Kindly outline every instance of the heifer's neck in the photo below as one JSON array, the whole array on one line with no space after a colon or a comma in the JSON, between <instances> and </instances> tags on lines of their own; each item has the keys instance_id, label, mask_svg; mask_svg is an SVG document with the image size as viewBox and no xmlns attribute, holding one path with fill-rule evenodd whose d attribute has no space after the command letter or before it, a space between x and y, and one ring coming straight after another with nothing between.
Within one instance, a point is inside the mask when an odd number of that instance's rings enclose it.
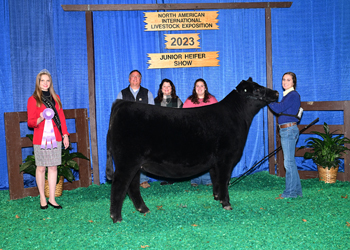
<instances>
[{"instance_id":1,"label":"heifer's neck","mask_svg":"<svg viewBox=\"0 0 350 250\"><path fill-rule=\"evenodd\" d=\"M262 102L255 99L245 97L238 94L236 90L233 90L230 94L225 97L221 102L228 109L234 119L235 118L244 119L248 128L248 130L254 117L259 111L262 108L267 105L262 104Z\"/></svg>"}]
</instances>

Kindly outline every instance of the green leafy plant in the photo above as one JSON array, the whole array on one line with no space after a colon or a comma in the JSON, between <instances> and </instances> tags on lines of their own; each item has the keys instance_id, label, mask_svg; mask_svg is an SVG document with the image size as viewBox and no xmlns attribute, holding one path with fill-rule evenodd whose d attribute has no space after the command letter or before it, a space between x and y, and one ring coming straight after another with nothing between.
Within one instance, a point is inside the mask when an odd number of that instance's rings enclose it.
<instances>
[{"instance_id":1,"label":"green leafy plant","mask_svg":"<svg viewBox=\"0 0 350 250\"><path fill-rule=\"evenodd\" d=\"M86 156L79 152L75 152L71 153L72 148L68 147L67 149L62 149L62 154L61 165L57 166L57 184L61 175L62 176L63 176L70 182L74 181L75 179L71 169L73 169L77 171L79 170L79 166L76 161L72 160L75 158L79 158L89 160ZM35 157L33 153L32 155L28 155L24 161L24 163L20 165L20 172L22 172L30 174L34 176L36 175L36 170ZM32 142L33 140L33 134L27 134L26 137L28 137ZM46 174L46 179L47 177L47 172Z\"/></svg>"},{"instance_id":2,"label":"green leafy plant","mask_svg":"<svg viewBox=\"0 0 350 250\"><path fill-rule=\"evenodd\" d=\"M304 141L307 142L306 146L301 147L298 149L308 148L312 148L311 152L307 152L303 155L305 159L312 159L315 164L324 168L328 167L328 169L334 168L338 166L340 162L341 155L350 149L344 145L350 143L350 139L346 138L341 135L334 136L334 132L330 133L328 124L325 122L323 126L324 130L324 134L316 131L312 131L313 134L319 135L322 139L314 137L310 137Z\"/></svg>"}]
</instances>

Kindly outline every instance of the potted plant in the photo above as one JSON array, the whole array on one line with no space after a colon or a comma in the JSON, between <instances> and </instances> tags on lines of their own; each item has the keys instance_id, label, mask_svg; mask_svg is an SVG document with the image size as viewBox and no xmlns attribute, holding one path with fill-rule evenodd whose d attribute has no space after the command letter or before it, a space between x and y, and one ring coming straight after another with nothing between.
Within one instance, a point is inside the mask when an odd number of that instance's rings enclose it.
<instances>
[{"instance_id":1,"label":"potted plant","mask_svg":"<svg viewBox=\"0 0 350 250\"><path fill-rule=\"evenodd\" d=\"M307 152L303 155L305 159L312 159L315 164L317 165L319 174L319 180L328 183L332 183L336 182L337 174L342 154L349 150L345 145L350 143L350 139L347 138L342 135L334 135L334 132L330 133L328 124L325 122L323 126L324 130L324 134L316 131L311 131L322 138L311 137L305 140L306 144L298 149L310 148L312 152Z\"/></svg>"},{"instance_id":2,"label":"potted plant","mask_svg":"<svg viewBox=\"0 0 350 250\"><path fill-rule=\"evenodd\" d=\"M62 188L64 177L70 182L74 181L75 179L71 169L78 171L79 170L79 166L76 161L72 160L75 158L79 158L89 160L86 156L79 152L75 152L71 153L70 150L73 148L69 147L66 149L62 148L62 154L61 165L57 166L57 183L55 195L56 197L62 195ZM35 157L33 153L32 155L28 155L24 161L24 163L20 165L20 172L28 173L34 176L36 175L36 170ZM48 196L48 190L47 173L46 171L45 192L45 196L49 197ZM33 134L27 134L26 136L33 142Z\"/></svg>"}]
</instances>

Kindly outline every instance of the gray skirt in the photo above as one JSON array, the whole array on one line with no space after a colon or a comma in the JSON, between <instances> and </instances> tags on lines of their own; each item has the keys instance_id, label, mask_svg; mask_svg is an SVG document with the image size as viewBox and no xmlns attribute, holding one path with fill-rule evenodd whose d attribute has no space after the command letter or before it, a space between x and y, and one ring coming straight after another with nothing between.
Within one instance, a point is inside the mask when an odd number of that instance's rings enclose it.
<instances>
[{"instance_id":1,"label":"gray skirt","mask_svg":"<svg viewBox=\"0 0 350 250\"><path fill-rule=\"evenodd\" d=\"M57 141L57 148L51 149L41 149L41 145L34 145L34 149L35 161L36 166L46 166L48 167L61 165L61 153L62 143L61 141Z\"/></svg>"}]
</instances>

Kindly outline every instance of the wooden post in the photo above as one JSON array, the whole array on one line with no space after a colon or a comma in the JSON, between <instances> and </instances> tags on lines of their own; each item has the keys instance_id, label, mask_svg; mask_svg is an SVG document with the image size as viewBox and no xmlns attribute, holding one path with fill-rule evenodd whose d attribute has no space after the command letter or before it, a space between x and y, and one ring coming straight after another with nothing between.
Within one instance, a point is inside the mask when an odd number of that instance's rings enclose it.
<instances>
[{"instance_id":1,"label":"wooden post","mask_svg":"<svg viewBox=\"0 0 350 250\"><path fill-rule=\"evenodd\" d=\"M61 5L64 11L148 11L155 10L153 11L166 10L202 10L209 9L213 10L218 9L246 9L269 8L290 8L293 2L244 2L242 3L205 3L165 4L93 4L65 5Z\"/></svg>"},{"instance_id":2,"label":"wooden post","mask_svg":"<svg viewBox=\"0 0 350 250\"><path fill-rule=\"evenodd\" d=\"M26 141L20 137L20 120L26 119L26 114L22 114L17 112L12 113L4 113L5 127L6 140L7 156L8 176L9 180L9 190L11 199L16 199L25 197L21 195L24 191L23 174L19 172L19 167L22 163L21 150L23 141Z\"/></svg>"},{"instance_id":3,"label":"wooden post","mask_svg":"<svg viewBox=\"0 0 350 250\"><path fill-rule=\"evenodd\" d=\"M266 56L266 87L272 89L273 89L273 80L272 57L272 48L271 15L271 9L266 7L265 12L265 22ZM274 138L274 117L271 111L268 108L267 112L268 124L268 151L272 153L275 149ZM269 173L274 175L275 173L275 157L270 157L269 160Z\"/></svg>"},{"instance_id":4,"label":"wooden post","mask_svg":"<svg viewBox=\"0 0 350 250\"><path fill-rule=\"evenodd\" d=\"M96 117L96 105L95 82L95 73L94 50L93 26L93 14L90 10L85 12L86 20L86 25L87 45L88 67L89 96L89 104L90 120L91 142L92 146L91 151L92 155L93 175L94 183L98 185L100 184L99 170L98 155L97 130Z\"/></svg>"},{"instance_id":5,"label":"wooden post","mask_svg":"<svg viewBox=\"0 0 350 250\"><path fill-rule=\"evenodd\" d=\"M350 101L344 101L344 112L343 110L344 116L344 136L348 138L350 138ZM344 178L340 179L343 181L350 181L350 153L344 155ZM350 146L349 144L345 145L350 148Z\"/></svg>"}]
</instances>

